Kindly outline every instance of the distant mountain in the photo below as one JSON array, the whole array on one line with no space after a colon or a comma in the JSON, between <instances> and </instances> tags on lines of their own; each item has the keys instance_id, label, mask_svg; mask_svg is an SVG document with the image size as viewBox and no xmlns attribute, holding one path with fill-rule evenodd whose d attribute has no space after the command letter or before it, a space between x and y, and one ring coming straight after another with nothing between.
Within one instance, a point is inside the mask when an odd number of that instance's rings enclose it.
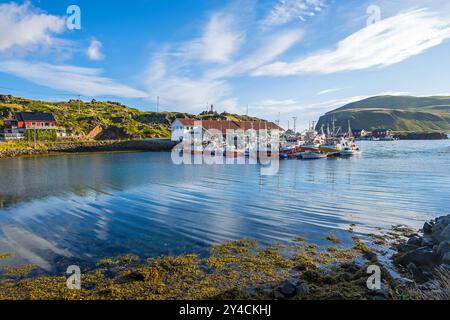
<instances>
[{"instance_id":1,"label":"distant mountain","mask_svg":"<svg viewBox=\"0 0 450 320\"><path fill-rule=\"evenodd\" d=\"M106 101L95 101L87 102L75 100L56 102L39 101L0 94L0 130L2 130L4 120L11 117L14 112L27 111L46 112L50 112L54 114L59 125L66 127L69 133L82 136L92 136L93 131L96 139L122 139L145 138L165 138L170 137L171 130L170 126L175 118L194 118L200 120L231 120L235 121L254 120L259 120L259 119L247 116L226 113L208 112L204 112L198 115L194 115L180 112L147 112L125 106L118 102Z\"/></svg>"},{"instance_id":2,"label":"distant mountain","mask_svg":"<svg viewBox=\"0 0 450 320\"><path fill-rule=\"evenodd\" d=\"M450 131L450 97L441 96L431 97L391 96L377 96L351 103L327 113L320 118L315 129L319 129L325 127L334 120L336 125L347 131L349 119L352 128L356 128L370 130L381 128L390 129L396 131L421 132Z\"/></svg>"}]
</instances>

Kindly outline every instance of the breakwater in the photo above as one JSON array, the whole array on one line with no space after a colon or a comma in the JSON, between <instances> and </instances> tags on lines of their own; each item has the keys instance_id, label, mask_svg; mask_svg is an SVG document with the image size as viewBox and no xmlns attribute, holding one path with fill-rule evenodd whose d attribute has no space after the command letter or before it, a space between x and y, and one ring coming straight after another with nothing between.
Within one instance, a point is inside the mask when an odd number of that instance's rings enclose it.
<instances>
[{"instance_id":1,"label":"breakwater","mask_svg":"<svg viewBox=\"0 0 450 320\"><path fill-rule=\"evenodd\" d=\"M69 141L47 142L38 143L35 145L31 143L24 143L5 145L0 151L0 158L7 158L31 155L39 155L55 153L71 153L94 152L134 151L169 151L173 148L174 144L173 142L167 139L160 139L156 140L129 140L121 141L117 140L97 141Z\"/></svg>"}]
</instances>

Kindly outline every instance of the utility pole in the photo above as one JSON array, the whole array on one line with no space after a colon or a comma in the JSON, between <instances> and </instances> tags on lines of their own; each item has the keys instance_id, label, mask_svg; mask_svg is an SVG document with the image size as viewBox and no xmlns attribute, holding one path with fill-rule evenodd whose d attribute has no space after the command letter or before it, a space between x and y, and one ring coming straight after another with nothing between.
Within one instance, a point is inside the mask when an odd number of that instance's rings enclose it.
<instances>
[{"instance_id":1,"label":"utility pole","mask_svg":"<svg viewBox=\"0 0 450 320\"><path fill-rule=\"evenodd\" d=\"M37 136L36 125L34 128L34 149L36 149L37 145L36 147L37 143L37 138L36 134Z\"/></svg>"},{"instance_id":2,"label":"utility pole","mask_svg":"<svg viewBox=\"0 0 450 320\"><path fill-rule=\"evenodd\" d=\"M296 125L297 117L293 117L294 128L293 126L294 133L296 133Z\"/></svg>"}]
</instances>

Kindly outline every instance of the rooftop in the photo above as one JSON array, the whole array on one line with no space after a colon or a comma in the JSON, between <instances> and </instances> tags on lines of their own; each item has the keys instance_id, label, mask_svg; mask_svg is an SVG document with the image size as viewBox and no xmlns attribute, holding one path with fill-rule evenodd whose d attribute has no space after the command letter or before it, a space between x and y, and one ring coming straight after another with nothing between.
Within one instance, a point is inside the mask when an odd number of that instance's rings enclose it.
<instances>
[{"instance_id":1,"label":"rooftop","mask_svg":"<svg viewBox=\"0 0 450 320\"><path fill-rule=\"evenodd\" d=\"M194 126L194 123L200 123L204 129L217 129L223 132L227 130L251 130L249 129L260 130L266 129L275 130L284 130L276 124L272 122L264 121L242 121L218 120L198 120L192 119L180 118L176 120L178 120L185 126Z\"/></svg>"},{"instance_id":2,"label":"rooftop","mask_svg":"<svg viewBox=\"0 0 450 320\"><path fill-rule=\"evenodd\" d=\"M56 121L52 113L36 112L19 112L15 114L16 120L21 121L41 121L54 122Z\"/></svg>"}]
</instances>

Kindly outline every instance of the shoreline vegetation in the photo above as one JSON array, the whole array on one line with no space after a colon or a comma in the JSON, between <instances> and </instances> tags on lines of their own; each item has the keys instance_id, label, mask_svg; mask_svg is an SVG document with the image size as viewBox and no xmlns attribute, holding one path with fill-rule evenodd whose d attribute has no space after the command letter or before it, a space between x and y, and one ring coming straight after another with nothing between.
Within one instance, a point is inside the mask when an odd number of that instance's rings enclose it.
<instances>
[{"instance_id":1,"label":"shoreline vegetation","mask_svg":"<svg viewBox=\"0 0 450 320\"><path fill-rule=\"evenodd\" d=\"M379 259L386 250L378 249L380 245L395 248L406 246L412 237L418 237L418 233L404 226L395 226L386 235L373 235L368 243L361 241L354 232L355 225L351 225L348 231L353 241L351 247L345 246L333 233L323 236L328 245L322 247L309 243L303 238L294 239L290 244L280 244L262 248L255 240L246 239L213 246L205 257L194 254L143 259L132 255L100 260L92 269L82 274L80 290L68 290L66 276L39 275L33 276L34 266L6 267L0 269L0 299L15 300L31 299L82 300L98 299L113 300L191 300L226 299L237 300L268 299L341 300L389 300L450 299L450 267L437 259L429 263L429 279L423 284L416 283L411 272L400 267L394 270L402 275L395 278ZM440 236L446 228L450 228L450 215L425 224L425 234L441 239L440 243L450 243ZM369 266L381 266L381 287L376 290L368 290ZM12 254L0 254L0 259L8 259ZM411 255L418 247L407 250Z\"/></svg>"}]
</instances>

